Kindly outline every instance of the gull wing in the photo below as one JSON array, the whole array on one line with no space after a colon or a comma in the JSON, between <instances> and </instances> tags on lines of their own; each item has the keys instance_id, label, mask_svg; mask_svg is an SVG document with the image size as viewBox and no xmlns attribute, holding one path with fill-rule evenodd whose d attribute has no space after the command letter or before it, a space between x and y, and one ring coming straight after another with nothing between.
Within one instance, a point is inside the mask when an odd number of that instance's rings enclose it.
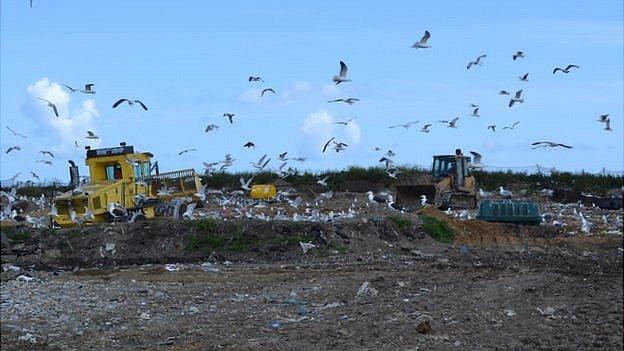
<instances>
[{"instance_id":1,"label":"gull wing","mask_svg":"<svg viewBox=\"0 0 624 351\"><path fill-rule=\"evenodd\" d=\"M342 77L346 77L348 69L347 65L342 61L340 61L340 67L341 65L339 76Z\"/></svg>"}]
</instances>

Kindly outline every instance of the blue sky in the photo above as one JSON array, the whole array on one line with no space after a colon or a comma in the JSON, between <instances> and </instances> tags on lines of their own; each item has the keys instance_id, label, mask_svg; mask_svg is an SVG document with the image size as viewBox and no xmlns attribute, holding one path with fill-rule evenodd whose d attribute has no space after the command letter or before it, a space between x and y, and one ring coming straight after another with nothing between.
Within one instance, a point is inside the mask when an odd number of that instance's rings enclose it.
<instances>
[{"instance_id":1,"label":"blue sky","mask_svg":"<svg viewBox=\"0 0 624 351\"><path fill-rule=\"evenodd\" d=\"M203 162L222 160L227 152L237 159L233 170L250 169L249 163L268 153L275 168L277 153L309 157L305 164L293 163L297 168L317 170L376 165L380 155L373 147L394 150L398 164L430 165L432 155L452 153L456 147L482 152L485 164L495 167L542 165L569 170L624 169L623 122L624 51L623 6L621 1L430 2L426 7L413 1L339 3L327 1L279 1L245 2L190 1L160 2L34 0L32 9L27 0L1 2L0 67L1 159L0 180L21 172L20 179L27 180L32 170L44 178L67 178L67 159L83 162L84 148L74 148L74 140L85 146L86 129L95 131L102 139L93 146L115 146L122 140L142 151L151 151L164 171L190 167L200 170ZM346 152L320 154L320 146L331 136L350 144ZM530 142L548 140L574 145L573 149L530 150ZM514 92L523 88L525 102L508 109L508 99L497 94L502 89ZM330 78L338 72L340 59L348 63L350 82L334 86ZM119 97L138 98L147 104L149 111L127 106L110 108ZM418 131L425 123L460 117L458 130L434 123L429 135ZM78 86L94 82L96 95L70 94L59 84ZM62 119L57 119L37 97L44 95L62 107ZM426 29L431 32L430 49L411 49ZM573 63L582 67L569 74L552 74L552 68ZM57 155L51 167L34 161L48 158L36 152L49 149ZM612 132L606 132L596 120L603 113L610 113ZM355 105L326 103L330 98L360 97ZM466 64L481 54L488 54L483 65L466 71ZM421 122L408 130L387 126L416 120ZM481 105L480 118L471 117L470 102ZM259 99L259 91L268 86L278 93ZM514 61L510 58L517 49L526 52L526 58ZM221 115L226 112L236 113L233 126ZM247 82L249 75L260 75L266 83ZM516 121L521 121L513 132L499 129ZM333 122L358 117L346 128ZM217 131L203 133L210 122L221 126ZM256 150L241 147L246 141L256 142ZM6 126L30 137L25 139L13 135ZM6 154L6 149L17 144L23 150ZM187 147L198 149L179 157L177 153ZM529 72L529 82L520 82L517 76ZM497 132L487 131L488 124L497 124Z\"/></svg>"}]
</instances>

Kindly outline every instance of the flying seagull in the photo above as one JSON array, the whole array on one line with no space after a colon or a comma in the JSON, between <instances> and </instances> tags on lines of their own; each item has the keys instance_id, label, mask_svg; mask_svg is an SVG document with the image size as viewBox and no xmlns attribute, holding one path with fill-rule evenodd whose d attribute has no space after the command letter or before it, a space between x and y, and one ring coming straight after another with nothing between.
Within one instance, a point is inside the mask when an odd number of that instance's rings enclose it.
<instances>
[{"instance_id":1,"label":"flying seagull","mask_svg":"<svg viewBox=\"0 0 624 351\"><path fill-rule=\"evenodd\" d=\"M212 130L216 130L220 127L218 125L214 124L210 124L206 127L205 131L206 133L212 131Z\"/></svg>"},{"instance_id":2,"label":"flying seagull","mask_svg":"<svg viewBox=\"0 0 624 351\"><path fill-rule=\"evenodd\" d=\"M32 177L38 180L40 180L40 178L36 173L31 171L31 173L30 171Z\"/></svg>"},{"instance_id":3,"label":"flying seagull","mask_svg":"<svg viewBox=\"0 0 624 351\"><path fill-rule=\"evenodd\" d=\"M196 149L192 148L194 149L185 149L179 152L178 155L184 155L182 154L186 153L193 151L196 151Z\"/></svg>"},{"instance_id":4,"label":"flying seagull","mask_svg":"<svg viewBox=\"0 0 624 351\"><path fill-rule=\"evenodd\" d=\"M543 148L549 147L554 148L558 147L562 147L570 149L573 147L571 146L559 143L556 143L548 141L538 141L540 142L535 142L530 145L534 146L531 148L534 149L541 147L545 147Z\"/></svg>"},{"instance_id":5,"label":"flying seagull","mask_svg":"<svg viewBox=\"0 0 624 351\"><path fill-rule=\"evenodd\" d=\"M517 51L516 53L512 55L512 57L514 61L518 58L524 58L525 56L523 51Z\"/></svg>"},{"instance_id":6,"label":"flying seagull","mask_svg":"<svg viewBox=\"0 0 624 351\"><path fill-rule=\"evenodd\" d=\"M230 123L233 124L233 117L236 115L233 113L224 113L223 116L224 117L228 118Z\"/></svg>"},{"instance_id":7,"label":"flying seagull","mask_svg":"<svg viewBox=\"0 0 624 351\"><path fill-rule=\"evenodd\" d=\"M91 140L99 139L99 137L93 132L89 130L88 132L87 130L87 134L89 134L84 138L89 139L93 139Z\"/></svg>"},{"instance_id":8,"label":"flying seagull","mask_svg":"<svg viewBox=\"0 0 624 351\"><path fill-rule=\"evenodd\" d=\"M479 114L479 107L478 107L474 108L474 109L471 115L471 116L476 117L480 117Z\"/></svg>"},{"instance_id":9,"label":"flying seagull","mask_svg":"<svg viewBox=\"0 0 624 351\"><path fill-rule=\"evenodd\" d=\"M264 81L261 77L257 76L250 76L248 79L249 82L255 81L256 82L261 81L259 82L264 82Z\"/></svg>"},{"instance_id":10,"label":"flying seagull","mask_svg":"<svg viewBox=\"0 0 624 351\"><path fill-rule=\"evenodd\" d=\"M499 90L499 95L504 96L509 96L510 94L509 92L505 90L501 90L500 92Z\"/></svg>"},{"instance_id":11,"label":"flying seagull","mask_svg":"<svg viewBox=\"0 0 624 351\"><path fill-rule=\"evenodd\" d=\"M44 155L47 154L52 157L54 157L54 154L52 152L44 150L40 151L39 152L39 153Z\"/></svg>"},{"instance_id":12,"label":"flying seagull","mask_svg":"<svg viewBox=\"0 0 624 351\"><path fill-rule=\"evenodd\" d=\"M261 97L263 97L266 92L272 92L274 95L275 93L274 89L270 88L266 88L262 90L261 93Z\"/></svg>"},{"instance_id":13,"label":"flying seagull","mask_svg":"<svg viewBox=\"0 0 624 351\"><path fill-rule=\"evenodd\" d=\"M496 126L497 125L490 125L486 128L489 129L490 129L494 132L495 132Z\"/></svg>"},{"instance_id":14,"label":"flying seagull","mask_svg":"<svg viewBox=\"0 0 624 351\"><path fill-rule=\"evenodd\" d=\"M452 128L457 128L456 124L459 118L460 117L457 117L455 118L448 122L448 123L447 127Z\"/></svg>"},{"instance_id":15,"label":"flying seagull","mask_svg":"<svg viewBox=\"0 0 624 351\"><path fill-rule=\"evenodd\" d=\"M255 144L252 142L250 141L246 143L242 146L244 147L249 148L255 148Z\"/></svg>"},{"instance_id":16,"label":"flying seagull","mask_svg":"<svg viewBox=\"0 0 624 351\"><path fill-rule=\"evenodd\" d=\"M474 108L481 107L477 104L472 103L470 104L471 108Z\"/></svg>"},{"instance_id":17,"label":"flying seagull","mask_svg":"<svg viewBox=\"0 0 624 351\"><path fill-rule=\"evenodd\" d=\"M95 94L96 92L92 89L94 85L95 84L89 83L91 84L85 84L84 89L79 90L71 87L71 86L64 84L63 85L72 93L78 91L85 94Z\"/></svg>"},{"instance_id":18,"label":"flying seagull","mask_svg":"<svg viewBox=\"0 0 624 351\"><path fill-rule=\"evenodd\" d=\"M344 150L349 146L345 143L341 142L335 142L335 141L333 142L334 144L333 148L337 153Z\"/></svg>"},{"instance_id":19,"label":"flying seagull","mask_svg":"<svg viewBox=\"0 0 624 351\"><path fill-rule=\"evenodd\" d=\"M289 159L285 156L287 156L288 152L283 152L285 153L282 153L278 155L278 159L281 161L286 161Z\"/></svg>"},{"instance_id":20,"label":"flying seagull","mask_svg":"<svg viewBox=\"0 0 624 351\"><path fill-rule=\"evenodd\" d=\"M419 123L419 121L413 121L403 124L399 124L391 126L390 126L387 128L394 129L392 128L402 127L406 129L409 129L410 126L414 124Z\"/></svg>"},{"instance_id":21,"label":"flying seagull","mask_svg":"<svg viewBox=\"0 0 624 351\"><path fill-rule=\"evenodd\" d=\"M519 80L522 81L526 82L528 81L528 77L529 73L527 73L521 76L519 76Z\"/></svg>"},{"instance_id":22,"label":"flying seagull","mask_svg":"<svg viewBox=\"0 0 624 351\"><path fill-rule=\"evenodd\" d=\"M335 138L336 137L333 137L327 141L324 146L322 150L322 153L326 153L325 152L327 148L330 144Z\"/></svg>"},{"instance_id":23,"label":"flying seagull","mask_svg":"<svg viewBox=\"0 0 624 351\"><path fill-rule=\"evenodd\" d=\"M413 44L412 47L416 49L421 48L431 48L431 45L428 45L427 42L428 40L431 36L430 32L426 30L422 38L418 41Z\"/></svg>"},{"instance_id":24,"label":"flying seagull","mask_svg":"<svg viewBox=\"0 0 624 351\"><path fill-rule=\"evenodd\" d=\"M522 88L515 93L515 97L510 99L509 105L507 106L512 107L516 102L520 103L523 103L525 99L521 98L521 95L523 91Z\"/></svg>"},{"instance_id":25,"label":"flying seagull","mask_svg":"<svg viewBox=\"0 0 624 351\"><path fill-rule=\"evenodd\" d=\"M48 107L52 108L54 113L56 117L59 117L58 109L57 109L56 105L48 100L44 99L40 97L37 99L39 99L46 102L48 105Z\"/></svg>"},{"instance_id":26,"label":"flying seagull","mask_svg":"<svg viewBox=\"0 0 624 351\"><path fill-rule=\"evenodd\" d=\"M330 100L326 101L329 103L340 102L344 102L350 105L354 104L356 102L361 100L357 98L349 98L345 99L341 98L339 99Z\"/></svg>"},{"instance_id":27,"label":"flying seagull","mask_svg":"<svg viewBox=\"0 0 624 351\"><path fill-rule=\"evenodd\" d=\"M122 98L120 99L114 103L112 107L115 108L124 102L127 102L130 107L136 103L138 103L146 112L148 109L144 103L139 100L132 100L124 98Z\"/></svg>"},{"instance_id":28,"label":"flying seagull","mask_svg":"<svg viewBox=\"0 0 624 351\"><path fill-rule=\"evenodd\" d=\"M267 154L264 154L256 163L252 162L251 161L252 167L253 167L258 169L259 171L263 169L267 166L271 159L272 158L265 159L267 156Z\"/></svg>"},{"instance_id":29,"label":"flying seagull","mask_svg":"<svg viewBox=\"0 0 624 351\"><path fill-rule=\"evenodd\" d=\"M430 131L430 129L428 129L432 126L431 124L427 124L423 126L420 131L424 133L429 133Z\"/></svg>"},{"instance_id":30,"label":"flying seagull","mask_svg":"<svg viewBox=\"0 0 624 351\"><path fill-rule=\"evenodd\" d=\"M612 131L612 129L610 127L610 120L608 117L605 122L605 126L604 130L608 131Z\"/></svg>"},{"instance_id":31,"label":"flying seagull","mask_svg":"<svg viewBox=\"0 0 624 351\"><path fill-rule=\"evenodd\" d=\"M243 177L240 177L239 181L241 185L241 189L246 190L244 191L249 191L251 190L250 186L252 181L253 181L254 176L252 176L249 180L245 181Z\"/></svg>"},{"instance_id":32,"label":"flying seagull","mask_svg":"<svg viewBox=\"0 0 624 351\"><path fill-rule=\"evenodd\" d=\"M345 125L346 126L352 121L356 119L356 117L352 118L351 118L346 121L343 121L335 122L335 124Z\"/></svg>"},{"instance_id":33,"label":"flying seagull","mask_svg":"<svg viewBox=\"0 0 624 351\"><path fill-rule=\"evenodd\" d=\"M21 147L19 146L12 146L7 149L6 154L7 154L14 150L19 151L21 151Z\"/></svg>"},{"instance_id":34,"label":"flying seagull","mask_svg":"<svg viewBox=\"0 0 624 351\"><path fill-rule=\"evenodd\" d=\"M47 165L52 165L52 162L48 160L38 160L34 162L39 163L43 163Z\"/></svg>"},{"instance_id":35,"label":"flying seagull","mask_svg":"<svg viewBox=\"0 0 624 351\"><path fill-rule=\"evenodd\" d=\"M350 79L347 79L347 74L348 68L346 64L342 61L340 61L340 67L341 65L340 71L338 76L334 76L332 80L334 81L336 85L341 84L339 83L351 81Z\"/></svg>"},{"instance_id":36,"label":"flying seagull","mask_svg":"<svg viewBox=\"0 0 624 351\"><path fill-rule=\"evenodd\" d=\"M513 123L512 126L506 126L502 128L503 130L508 129L513 130L518 123L519 125L519 121L517 121Z\"/></svg>"},{"instance_id":37,"label":"flying seagull","mask_svg":"<svg viewBox=\"0 0 624 351\"><path fill-rule=\"evenodd\" d=\"M470 152L473 156L473 157L472 161L468 164L468 167L472 169L480 169L484 168L484 166L481 161L482 159L482 155L479 153L475 151L470 151Z\"/></svg>"},{"instance_id":38,"label":"flying seagull","mask_svg":"<svg viewBox=\"0 0 624 351\"><path fill-rule=\"evenodd\" d=\"M581 68L577 65L571 64L564 69L564 68L557 67L553 70L553 74L554 74L558 71L560 71L567 74L568 73L569 73L571 68Z\"/></svg>"},{"instance_id":39,"label":"flying seagull","mask_svg":"<svg viewBox=\"0 0 624 351\"><path fill-rule=\"evenodd\" d=\"M12 135L19 136L25 138L27 138L27 136L21 134L17 132L16 132L9 127L7 125L6 128L7 129L12 133L14 134Z\"/></svg>"},{"instance_id":40,"label":"flying seagull","mask_svg":"<svg viewBox=\"0 0 624 351\"><path fill-rule=\"evenodd\" d=\"M475 61L470 61L467 65L467 69L469 69L474 65L481 65L481 60L488 56L484 54L477 57Z\"/></svg>"},{"instance_id":41,"label":"flying seagull","mask_svg":"<svg viewBox=\"0 0 624 351\"><path fill-rule=\"evenodd\" d=\"M597 121L602 122L603 122L603 123L607 121L608 118L609 120L609 115L611 114L604 114L599 116L599 120Z\"/></svg>"}]
</instances>

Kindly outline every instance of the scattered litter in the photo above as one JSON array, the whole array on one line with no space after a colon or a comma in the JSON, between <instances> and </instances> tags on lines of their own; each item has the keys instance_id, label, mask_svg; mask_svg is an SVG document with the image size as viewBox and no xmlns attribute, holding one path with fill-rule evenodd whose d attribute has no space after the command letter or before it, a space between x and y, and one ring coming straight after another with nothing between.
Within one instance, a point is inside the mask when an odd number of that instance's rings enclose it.
<instances>
[{"instance_id":1,"label":"scattered litter","mask_svg":"<svg viewBox=\"0 0 624 351\"><path fill-rule=\"evenodd\" d=\"M298 298L296 293L292 292L291 292L288 298L284 300L284 303L293 305L298 306L298 314L302 316L306 314L307 312L307 307L305 303Z\"/></svg>"},{"instance_id":2,"label":"scattered litter","mask_svg":"<svg viewBox=\"0 0 624 351\"><path fill-rule=\"evenodd\" d=\"M200 311L199 308L195 307L196 306L192 306L188 308L188 313L191 314L195 314L199 312Z\"/></svg>"},{"instance_id":3,"label":"scattered litter","mask_svg":"<svg viewBox=\"0 0 624 351\"><path fill-rule=\"evenodd\" d=\"M304 254L306 254L310 249L315 248L316 248L316 245L315 245L310 242L305 243L303 242L299 242L299 244Z\"/></svg>"},{"instance_id":4,"label":"scattered litter","mask_svg":"<svg viewBox=\"0 0 624 351\"><path fill-rule=\"evenodd\" d=\"M271 329L278 329L282 327L282 323L280 321L276 320L271 320L267 323L267 327Z\"/></svg>"},{"instance_id":5,"label":"scattered litter","mask_svg":"<svg viewBox=\"0 0 624 351\"><path fill-rule=\"evenodd\" d=\"M24 281L26 282L30 282L34 280L35 278L29 276L24 274L23 274L16 276L16 280Z\"/></svg>"},{"instance_id":6,"label":"scattered litter","mask_svg":"<svg viewBox=\"0 0 624 351\"><path fill-rule=\"evenodd\" d=\"M165 264L164 269L171 272L174 271L179 271L181 269L180 265L176 264Z\"/></svg>"},{"instance_id":7,"label":"scattered litter","mask_svg":"<svg viewBox=\"0 0 624 351\"><path fill-rule=\"evenodd\" d=\"M547 306L543 311L542 309L538 307L537 310L544 316L548 318L555 318L554 312L555 314L555 310L553 307Z\"/></svg>"},{"instance_id":8,"label":"scattered litter","mask_svg":"<svg viewBox=\"0 0 624 351\"><path fill-rule=\"evenodd\" d=\"M506 313L504 314L509 317L513 317L517 315L516 312L510 309L506 309L502 312Z\"/></svg>"},{"instance_id":9,"label":"scattered litter","mask_svg":"<svg viewBox=\"0 0 624 351\"><path fill-rule=\"evenodd\" d=\"M457 347L461 346L463 344L458 340L456 341L455 341L453 345Z\"/></svg>"},{"instance_id":10,"label":"scattered litter","mask_svg":"<svg viewBox=\"0 0 624 351\"><path fill-rule=\"evenodd\" d=\"M320 308L321 310L325 310L326 309L340 307L344 305L344 303L338 302L332 302L334 303L327 304Z\"/></svg>"},{"instance_id":11,"label":"scattered litter","mask_svg":"<svg viewBox=\"0 0 624 351\"><path fill-rule=\"evenodd\" d=\"M178 337L167 337L164 341L159 343L159 345L169 345L173 344L174 341L178 339Z\"/></svg>"},{"instance_id":12,"label":"scattered litter","mask_svg":"<svg viewBox=\"0 0 624 351\"><path fill-rule=\"evenodd\" d=\"M21 268L17 266L10 264L4 264L6 265L2 265L2 271L5 272L10 270L11 271L17 272L21 270Z\"/></svg>"},{"instance_id":13,"label":"scattered litter","mask_svg":"<svg viewBox=\"0 0 624 351\"><path fill-rule=\"evenodd\" d=\"M429 321L428 320L424 320L419 323L416 328L417 332L421 334L425 334L431 332L431 328L432 329Z\"/></svg>"},{"instance_id":14,"label":"scattered litter","mask_svg":"<svg viewBox=\"0 0 624 351\"><path fill-rule=\"evenodd\" d=\"M213 264L209 262L205 262L201 264L201 269L206 272L219 272L220 270L213 265Z\"/></svg>"},{"instance_id":15,"label":"scattered litter","mask_svg":"<svg viewBox=\"0 0 624 351\"><path fill-rule=\"evenodd\" d=\"M470 254L470 251L468 246L464 244L460 246L459 251L462 256L466 256Z\"/></svg>"},{"instance_id":16,"label":"scattered litter","mask_svg":"<svg viewBox=\"0 0 624 351\"><path fill-rule=\"evenodd\" d=\"M138 317L141 319L145 320L149 320L151 318L150 314L144 312Z\"/></svg>"},{"instance_id":17,"label":"scattered litter","mask_svg":"<svg viewBox=\"0 0 624 351\"><path fill-rule=\"evenodd\" d=\"M369 294L372 296L377 296L378 294L378 290L370 286L370 284L368 281L364 281L366 282L363 282L357 292L357 296L360 296L365 294Z\"/></svg>"},{"instance_id":18,"label":"scattered litter","mask_svg":"<svg viewBox=\"0 0 624 351\"><path fill-rule=\"evenodd\" d=\"M38 343L37 342L36 338L33 334L29 333L28 333L19 337L18 336L18 340L24 342L28 342L32 344Z\"/></svg>"},{"instance_id":19,"label":"scattered litter","mask_svg":"<svg viewBox=\"0 0 624 351\"><path fill-rule=\"evenodd\" d=\"M105 251L111 252L113 254L117 253L116 252L116 245L113 243L106 243L105 246Z\"/></svg>"}]
</instances>

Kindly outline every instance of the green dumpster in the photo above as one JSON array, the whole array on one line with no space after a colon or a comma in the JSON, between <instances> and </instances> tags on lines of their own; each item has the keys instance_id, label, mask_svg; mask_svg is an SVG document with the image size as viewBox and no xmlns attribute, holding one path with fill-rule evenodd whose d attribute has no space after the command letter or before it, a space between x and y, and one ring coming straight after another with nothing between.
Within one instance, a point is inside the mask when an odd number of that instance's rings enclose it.
<instances>
[{"instance_id":1,"label":"green dumpster","mask_svg":"<svg viewBox=\"0 0 624 351\"><path fill-rule=\"evenodd\" d=\"M483 200L480 204L476 219L493 222L500 222L526 224L538 224L542 222L542 217L540 211L539 205L536 201L528 200Z\"/></svg>"}]
</instances>

